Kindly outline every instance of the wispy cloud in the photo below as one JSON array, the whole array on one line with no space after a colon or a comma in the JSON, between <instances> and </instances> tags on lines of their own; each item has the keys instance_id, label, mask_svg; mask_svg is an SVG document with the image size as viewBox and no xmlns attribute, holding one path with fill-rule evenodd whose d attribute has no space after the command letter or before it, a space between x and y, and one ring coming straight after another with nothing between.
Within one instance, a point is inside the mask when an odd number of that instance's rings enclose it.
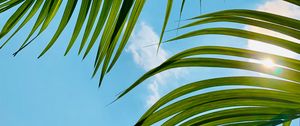
<instances>
[{"instance_id":1,"label":"wispy cloud","mask_svg":"<svg viewBox=\"0 0 300 126\"><path fill-rule=\"evenodd\" d=\"M290 3L286 2L282 0L269 0L257 7L257 10L267 12L276 14L289 17L292 18L300 19L300 7L297 6ZM267 52L279 55L290 57L292 58L297 56L297 54L288 50L273 45L267 44L252 40L249 40L248 43L248 47L251 49L259 51ZM296 39L286 35L276 32L261 28L252 26L247 26L246 29L252 31L261 33L289 40L300 43L300 41Z\"/></svg>"},{"instance_id":2,"label":"wispy cloud","mask_svg":"<svg viewBox=\"0 0 300 126\"><path fill-rule=\"evenodd\" d=\"M159 36L153 31L152 27L147 24L144 22L142 22L139 27L137 31L135 31L131 37L130 44L126 51L131 53L134 59L135 63L141 67L146 71L148 71L153 68L159 65L167 59L170 55L163 47L160 47L158 54L157 51L157 46L147 46L156 43L158 43L159 39ZM180 69L175 69L177 70L168 71L161 73L158 74L151 78L150 83L149 85L148 83L148 89L150 93L150 94L147 98L147 107L151 106L153 104L161 97L160 93L161 89L160 89L162 85L164 85L167 80L168 82L170 77L178 77L179 73L180 73L184 72Z\"/></svg>"}]
</instances>

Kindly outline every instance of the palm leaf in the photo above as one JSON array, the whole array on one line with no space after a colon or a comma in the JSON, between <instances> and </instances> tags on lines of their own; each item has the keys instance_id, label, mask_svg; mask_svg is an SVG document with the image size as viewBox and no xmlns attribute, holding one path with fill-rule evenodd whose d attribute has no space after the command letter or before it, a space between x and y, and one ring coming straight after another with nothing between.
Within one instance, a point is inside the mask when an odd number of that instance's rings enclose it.
<instances>
[{"instance_id":1,"label":"palm leaf","mask_svg":"<svg viewBox=\"0 0 300 126\"><path fill-rule=\"evenodd\" d=\"M90 41L88 46L83 57L83 59L87 56L94 44L95 44L96 40L98 37L103 28L103 26L106 20L107 20L108 14L110 10L112 5L112 1L106 0L105 0L103 4L104 4L103 7L103 11L101 11L100 19L98 19L102 21L98 21L95 31L92 36L92 37L91 41Z\"/></svg>"},{"instance_id":2,"label":"palm leaf","mask_svg":"<svg viewBox=\"0 0 300 126\"><path fill-rule=\"evenodd\" d=\"M274 23L277 24L279 24L286 27L289 27L300 30L300 21L296 19L291 18L278 15L265 12L252 10L248 10L237 9L233 10L226 10L212 13L201 15L190 19L198 19L207 17L222 16L228 16L228 15L232 16L236 16L252 18L254 19L261 20Z\"/></svg>"},{"instance_id":3,"label":"palm leaf","mask_svg":"<svg viewBox=\"0 0 300 126\"><path fill-rule=\"evenodd\" d=\"M159 66L151 70L142 76L123 92L119 95L117 99L122 97L144 81L149 78L159 73L170 69L184 67L215 67L247 70L272 75L281 79L258 77L250 77L246 76L218 78L199 81L185 85L169 93L163 97L150 108L140 119L136 125L150 125L162 120L167 119L162 125L173 125L177 124L186 125L274 125L280 124L290 125L291 120L299 118L300 112L299 90L300 62L299 60L262 52L238 48L215 46L203 46L189 49L179 53L173 56ZM76 6L80 5L80 9L74 29L70 40L65 52L65 56L70 51L78 38L79 32L85 29L81 40L78 55L84 50L83 59L85 59L96 44L97 46L93 76L99 71L101 71L99 87L105 75L114 67L128 41L146 0L94 0L82 1L81 4L77 4L77 0L68 0L64 10L63 17L54 35L39 56L39 58L46 54L56 42L59 37L68 24L75 10ZM29 45L47 29L61 6L62 0L0 0L0 14L20 4L19 8L8 18L0 33L0 40L11 32L13 33L2 43L0 49L3 47L38 13L38 17L35 21L33 26L27 37L20 47L14 54L15 55ZM190 19L192 22L179 28L182 29L209 23L218 22L230 22L255 26L278 32L299 39L300 33L300 21L296 19L260 11L238 9L215 12L198 16ZM225 35L255 40L278 46L299 54L300 46L297 42L288 40L274 36L239 29L225 28L213 28L199 29L191 31L165 41L164 43L197 36L210 34ZM195 92L201 90L213 87L220 87L223 86L251 86L259 89L235 89L214 91L202 94L193 94L190 96L172 103L173 100ZM270 57L279 65L271 69L263 69L262 64L258 63L242 61L238 58L244 58L260 60L266 57ZM158 45L160 46L169 20L173 4L173 0L168 0L165 15ZM237 59L213 58L211 57L205 58L197 56L204 54L237 57ZM180 22L186 0L182 0L180 11ZM299 6L300 2L297 0L284 0ZM215 110L219 110L214 112L203 114L203 113ZM97 42L98 37L102 37L98 43ZM17 29L13 29L21 22ZM83 24L87 18L87 24Z\"/></svg>"},{"instance_id":4,"label":"palm leaf","mask_svg":"<svg viewBox=\"0 0 300 126\"><path fill-rule=\"evenodd\" d=\"M31 10L27 16L17 29L15 31L1 46L0 49L7 43L8 43L9 40L20 30L21 30L22 27L25 26L25 25L36 13L42 4L43 2L42 0L38 0L33 6Z\"/></svg>"},{"instance_id":5,"label":"palm leaf","mask_svg":"<svg viewBox=\"0 0 300 126\"><path fill-rule=\"evenodd\" d=\"M139 0L138 2L137 0L134 6L131 14L128 20L128 23L124 32L124 34L119 46L119 48L118 48L114 57L107 71L108 72L109 72L117 61L123 50L129 39L130 35L131 34L136 23L138 18L138 14L139 16L141 12L144 5L146 1L144 0Z\"/></svg>"},{"instance_id":6,"label":"palm leaf","mask_svg":"<svg viewBox=\"0 0 300 126\"><path fill-rule=\"evenodd\" d=\"M145 0L93 0L83 1L77 4L77 0L67 0L63 15L61 18L60 23L55 33L44 49L37 58L39 58L46 54L56 42L65 28L66 28L75 10L76 6L80 6L80 8L76 23L68 45L64 54L67 55L75 43L78 38L79 33L84 29L83 36L81 40L78 55L84 50L83 59L89 54L92 48L96 45L98 36L101 36L101 40L99 44L95 61L95 71L99 71L100 65L104 60L105 64L101 73L101 80L103 79L103 75L111 69L118 59L126 44L134 27L143 7ZM27 37L16 52L13 54L15 56L29 45L46 30L61 7L63 0L20 0L0 0L0 11L1 13L11 8L21 4L19 8L12 14L5 24L0 33L0 39L8 34L19 22L23 22L14 31L5 42L1 44L0 48L4 47L30 20L33 20L34 15L38 14L38 18L36 19L32 28ZM118 48L116 55L113 57L113 53L116 49L114 48ZM84 51L86 43L88 43L88 47ZM123 39L119 45L118 43L121 38ZM130 21L126 27L125 23L129 21ZM27 17L23 20L22 16L26 16ZM114 58L110 64L111 58L112 57ZM87 18L86 26L84 23ZM90 41L88 38L92 36ZM96 72L94 72L94 76Z\"/></svg>"},{"instance_id":7,"label":"palm leaf","mask_svg":"<svg viewBox=\"0 0 300 126\"><path fill-rule=\"evenodd\" d=\"M88 37L89 37L89 35L92 30L92 28L95 22L99 11L101 6L102 0L93 0L93 1L90 12L89 17L85 31L83 36L84 36L82 40L81 41L81 42L78 54L80 54L80 53L85 45L86 42Z\"/></svg>"},{"instance_id":8,"label":"palm leaf","mask_svg":"<svg viewBox=\"0 0 300 126\"><path fill-rule=\"evenodd\" d=\"M260 120L261 119L257 119L259 116L268 115L273 115L273 117L279 114L282 114L282 112L287 111L285 114L285 117L283 118L279 118L275 120L275 119L271 117L267 121L256 125L263 125L270 124L274 125L279 124L283 122L282 120L290 120L299 117L294 113L299 113L299 109L288 109L284 108L268 107L262 107L256 108L242 108L230 110L226 110L212 113L201 116L198 116L200 117L195 119L198 121L193 120L193 122L188 122L182 125L191 125L189 124L196 125L203 125L207 126L211 124L217 123L218 124L225 124L226 126L226 121L224 122L220 122L220 120L225 119L231 119L227 122L234 122L236 123L244 121L242 120L238 120L234 121L232 117L241 117L253 115L257 115L256 117L256 120ZM173 120L169 121L171 122L165 123L166 124L171 124Z\"/></svg>"},{"instance_id":9,"label":"palm leaf","mask_svg":"<svg viewBox=\"0 0 300 126\"><path fill-rule=\"evenodd\" d=\"M237 23L250 25L259 27L267 29L281 33L295 38L300 39L300 35L299 31L292 28L286 27L281 25L268 22L264 21L261 21L249 18L234 16L217 16L213 17L209 17L195 21L189 24L185 25L179 28L181 29L204 24L218 22L232 22Z\"/></svg>"},{"instance_id":10,"label":"palm leaf","mask_svg":"<svg viewBox=\"0 0 300 126\"><path fill-rule=\"evenodd\" d=\"M81 7L79 13L75 27L73 31L73 33L71 39L65 52L65 55L67 55L67 54L70 50L75 42L75 41L77 38L83 25L86 18L87 14L88 13L91 2L91 0L86 0L88 1L82 1ZM106 5L105 7L107 7Z\"/></svg>"},{"instance_id":11,"label":"palm leaf","mask_svg":"<svg viewBox=\"0 0 300 126\"><path fill-rule=\"evenodd\" d=\"M172 8L173 2L173 0L168 0L167 6L166 9L166 13L163 25L162 30L160 36L158 47L158 49L162 41L165 30L169 19Z\"/></svg>"},{"instance_id":12,"label":"palm leaf","mask_svg":"<svg viewBox=\"0 0 300 126\"><path fill-rule=\"evenodd\" d=\"M2 0L1 2L0 9L0 13L4 12L9 9L16 6L17 5L24 1L25 0Z\"/></svg>"},{"instance_id":13,"label":"palm leaf","mask_svg":"<svg viewBox=\"0 0 300 126\"><path fill-rule=\"evenodd\" d=\"M77 3L77 0L68 0L68 2L66 6L66 8L63 15L64 19L63 17L62 19L58 28L58 29L55 34L51 40L48 44L47 46L39 56L40 57L44 55L53 45L56 41L63 30L66 26L69 21L69 19L70 19L72 15L74 10Z\"/></svg>"},{"instance_id":14,"label":"palm leaf","mask_svg":"<svg viewBox=\"0 0 300 126\"><path fill-rule=\"evenodd\" d=\"M297 5L300 6L300 1L296 0L284 0L286 1Z\"/></svg>"},{"instance_id":15,"label":"palm leaf","mask_svg":"<svg viewBox=\"0 0 300 126\"><path fill-rule=\"evenodd\" d=\"M181 87L174 90L163 97L158 101L141 117L140 121L143 120L153 113L161 107L165 105L172 100L196 91L205 89L213 87L224 86L250 86L264 88L279 90L286 92L294 93L299 95L298 89L300 88L299 84L292 82L282 80L265 78L259 77L248 77L244 76L246 77L233 77L219 78L200 81L185 85ZM216 98L218 97L212 97L217 95L208 95L211 97ZM209 96L204 94L200 97L205 96ZM224 97L221 94L220 97ZM242 93L244 92L238 92L240 93L238 94ZM235 96L237 95L231 95L233 96L231 97ZM224 96L225 97L230 97L228 96Z\"/></svg>"},{"instance_id":16,"label":"palm leaf","mask_svg":"<svg viewBox=\"0 0 300 126\"><path fill-rule=\"evenodd\" d=\"M15 53L13 54L15 55L24 48L24 46L28 44L29 43L27 43L30 38L35 32L41 24L42 24L46 17L49 11L50 7L53 2L54 1L48 0L46 0L44 3L44 4L34 25L28 36L21 46L19 50ZM5 44L5 43L2 46L2 48Z\"/></svg>"},{"instance_id":17,"label":"palm leaf","mask_svg":"<svg viewBox=\"0 0 300 126\"><path fill-rule=\"evenodd\" d=\"M299 86L300 80L298 79L299 75L300 62L299 60L262 52L238 48L219 46L200 46L183 51L173 56L157 67L149 71L143 75L117 97L117 99L121 98L137 86L147 79L159 73L170 69L182 67L213 67L228 68L248 70L271 75L284 79L285 80L261 77L227 77L204 80L185 85L170 92L155 103L139 120L135 125L151 125L162 120L165 120L162 125L202 125L206 126L215 125L275 125L281 124L290 125L291 120L299 118L300 114L299 107ZM192 22L179 28L182 29L209 23L218 22L231 22L248 25L256 26L278 32L299 39L300 21L295 19L260 11L235 9L237 10L226 10L198 16L190 19ZM270 44L279 46L288 50L299 54L300 45L297 42L260 33L239 29L225 28L207 28L188 32L166 41L164 43L197 36L209 34L213 34L231 36L255 40ZM267 57L273 59L277 65L271 70L264 69L260 63L241 61L238 58L244 58L261 60ZM221 87L224 86L233 86L239 89L232 89L212 91L208 93L196 94L193 92L214 87ZM212 58L197 57L204 54L239 57L236 59ZM240 89L240 86L253 86L260 89ZM188 94L190 95L181 100L175 100ZM291 0L285 0L298 5L298 2ZM239 106L249 106L245 108ZM227 111L226 108L232 108Z\"/></svg>"},{"instance_id":18,"label":"palm leaf","mask_svg":"<svg viewBox=\"0 0 300 126\"><path fill-rule=\"evenodd\" d=\"M286 58L274 55L263 53L257 52L243 49L230 48L222 47L200 47L187 50L172 57L163 63L159 66L151 70L145 74L141 77L120 95L118 98L120 98L142 82L148 78L156 74L164 71L169 69L181 67L216 67L229 68L242 69L259 72L276 76L295 81L300 82L297 78L300 74L300 72L296 69L299 69L299 61L294 59ZM286 67L295 68L296 70L284 68L279 66L271 70L263 69L262 64L242 61L232 60L217 58L188 58L188 57L200 55L201 54L218 54L223 55L236 56L248 58L250 57L260 59L259 56L269 56L273 58L281 64L284 65L283 62L289 62ZM282 73L279 74L275 71L279 69Z\"/></svg>"},{"instance_id":19,"label":"palm leaf","mask_svg":"<svg viewBox=\"0 0 300 126\"><path fill-rule=\"evenodd\" d=\"M232 36L244 38L251 39L263 42L270 44L279 46L286 49L293 51L299 54L300 52L300 44L298 44L295 42L288 40L275 37L269 35L265 35L260 33L257 33L245 30L236 29L232 28L208 28L206 29L202 29L190 32L179 36L172 39L166 41L166 42L170 42L176 40L192 37L202 35L211 34L215 34Z\"/></svg>"},{"instance_id":20,"label":"palm leaf","mask_svg":"<svg viewBox=\"0 0 300 126\"><path fill-rule=\"evenodd\" d=\"M24 15L29 9L30 7L33 3L33 1L28 0L24 2L15 12L8 20L1 30L0 39L10 31L17 23Z\"/></svg>"}]
</instances>

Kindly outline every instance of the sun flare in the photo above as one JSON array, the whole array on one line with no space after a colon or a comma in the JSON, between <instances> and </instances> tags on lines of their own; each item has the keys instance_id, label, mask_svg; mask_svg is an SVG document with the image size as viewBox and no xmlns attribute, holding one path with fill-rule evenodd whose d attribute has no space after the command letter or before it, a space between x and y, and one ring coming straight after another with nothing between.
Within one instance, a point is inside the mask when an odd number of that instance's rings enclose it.
<instances>
[{"instance_id":1,"label":"sun flare","mask_svg":"<svg viewBox=\"0 0 300 126\"><path fill-rule=\"evenodd\" d=\"M263 59L265 60L261 60L261 64L267 68L272 68L276 65L275 64L272 59Z\"/></svg>"}]
</instances>

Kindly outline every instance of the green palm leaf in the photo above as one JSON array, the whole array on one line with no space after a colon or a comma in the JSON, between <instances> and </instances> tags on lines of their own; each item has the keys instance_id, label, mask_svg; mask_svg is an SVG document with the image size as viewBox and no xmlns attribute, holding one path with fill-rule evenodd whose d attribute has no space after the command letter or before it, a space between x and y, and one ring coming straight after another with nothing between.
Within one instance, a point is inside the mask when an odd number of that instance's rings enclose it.
<instances>
[{"instance_id":1,"label":"green palm leaf","mask_svg":"<svg viewBox=\"0 0 300 126\"><path fill-rule=\"evenodd\" d=\"M32 5L34 1L28 0L24 2L15 12L8 20L1 30L0 39L10 31L17 23L24 15L29 9L31 5Z\"/></svg>"},{"instance_id":2,"label":"green palm leaf","mask_svg":"<svg viewBox=\"0 0 300 126\"><path fill-rule=\"evenodd\" d=\"M179 36L172 39L166 41L166 42L170 42L176 40L192 37L201 35L212 34L225 35L239 37L244 38L251 39L263 42L270 44L276 45L281 47L295 52L299 54L300 52L300 44L298 44L295 42L268 35L260 34L262 33L257 33L245 30L236 29L232 28L208 28L206 29L202 29L190 32Z\"/></svg>"},{"instance_id":3,"label":"green palm leaf","mask_svg":"<svg viewBox=\"0 0 300 126\"><path fill-rule=\"evenodd\" d=\"M66 56L75 43L78 38L79 32L85 29L80 43L79 54L84 50L87 42L88 46L84 52L83 59L87 56L95 45L97 38L101 35L101 40L99 44L95 61L95 71L99 71L100 65L104 60L105 64L101 71L101 80L103 79L103 75L111 69L118 59L126 44L134 27L143 7L145 0L94 0L82 1L77 4L77 0L67 0L63 15L61 18L60 23L54 35L43 50L38 57L39 58L46 54L56 42L59 37L68 24L75 10L76 6L80 5L80 8L76 23L68 45L65 52ZM3 44L2 42L0 48L1 48L8 44L13 37L38 13L38 17L35 21L33 26L26 39L14 54L15 56L29 45L46 30L61 7L63 0L20 0L0 0L0 11L1 13L11 8L21 4L19 8L12 14L0 32L0 39L6 35L20 22L22 22ZM115 57L113 54L117 47L118 48ZM87 18L86 26L83 24ZM122 38L120 45L118 40ZM126 25L125 25L127 21L131 21ZM21 17L26 16L24 20ZM113 57L111 64L110 62L112 57ZM28 14L25 12L30 11ZM88 39L92 36L91 40ZM92 75L94 76L96 72Z\"/></svg>"},{"instance_id":4,"label":"green palm leaf","mask_svg":"<svg viewBox=\"0 0 300 126\"><path fill-rule=\"evenodd\" d=\"M87 56L94 44L95 44L96 40L98 37L103 28L103 26L106 20L107 20L108 14L111 8L112 4L112 0L105 0L103 4L105 4L102 6L104 7L102 12L101 10L100 20L99 18L100 21L98 21L95 31L92 36L92 38L88 45L88 46L83 57L83 59Z\"/></svg>"},{"instance_id":5,"label":"green palm leaf","mask_svg":"<svg viewBox=\"0 0 300 126\"><path fill-rule=\"evenodd\" d=\"M181 67L216 67L229 68L242 69L254 71L268 74L280 77L298 82L300 81L297 77L300 73L297 69L299 69L299 61L294 59L286 58L279 56L263 53L258 52L249 50L224 47L199 47L188 50L184 51L172 57L163 63L159 66L151 70L145 74L141 77L120 95L118 98L120 98L142 82L148 78L156 74L164 71L169 69ZM260 59L259 56L269 56L274 58L274 60L279 62L280 64L284 65L283 62L287 63L286 67L294 68L296 70L284 68L279 66L273 70L263 69L262 64L248 62L242 61L232 60L217 58L186 58L188 57L200 55L201 54L215 54L235 56L250 58L255 58ZM281 71L279 73L276 72L276 69Z\"/></svg>"},{"instance_id":6,"label":"green palm leaf","mask_svg":"<svg viewBox=\"0 0 300 126\"><path fill-rule=\"evenodd\" d=\"M1 2L0 9L0 13L4 12L9 9L19 4L25 0L2 0Z\"/></svg>"},{"instance_id":7,"label":"green palm leaf","mask_svg":"<svg viewBox=\"0 0 300 126\"><path fill-rule=\"evenodd\" d=\"M158 47L158 49L162 41L163 37L167 24L168 23L171 11L172 10L173 0L168 0L167 6L166 9L166 13L163 25L162 30L160 36Z\"/></svg>"},{"instance_id":8,"label":"green palm leaf","mask_svg":"<svg viewBox=\"0 0 300 126\"><path fill-rule=\"evenodd\" d=\"M68 4L67 2L66 8L63 15L64 18L62 18L61 22L58 28L58 29L55 34L51 40L48 44L47 46L39 56L40 57L44 55L53 45L56 41L61 33L63 31L72 15L74 10L77 3L77 0L68 0Z\"/></svg>"},{"instance_id":9,"label":"green palm leaf","mask_svg":"<svg viewBox=\"0 0 300 126\"><path fill-rule=\"evenodd\" d=\"M169 93L163 97L158 101L141 117L140 121L144 120L147 118L160 108L165 105L169 102L173 101L172 100L196 91L205 89L213 87L224 86L252 86L256 87L272 89L293 93L294 93L298 95L300 93L296 91L300 88L299 84L287 81L274 79L265 78L257 77L228 77L224 78L219 78L200 81L185 85ZM225 96L225 92L232 93L233 89L229 91L218 91L222 93L220 95L212 94L218 92L215 92L199 95L199 97L202 97L201 100L193 100L192 101L186 100L187 101L192 104L193 101L197 102L197 101L201 102L209 96L208 100L210 100L214 101L213 99L220 97L228 98L229 97L240 97L237 95L242 95L249 96L249 94L244 94L243 95L244 91L239 92L239 90L235 90L237 94L231 95L230 94ZM162 113L160 113L159 116L164 117L163 115L160 115L161 114L166 110L169 110L167 109L162 109L160 110ZM172 109L172 107L168 107L173 111L177 111L176 109ZM265 93L264 90L257 90ZM269 90L267 94L268 95L270 94ZM260 96L267 96L265 95L257 95ZM251 90L247 89L250 91L254 91L255 90ZM256 95L254 94L250 94L251 95ZM198 96L194 97L197 98ZM184 105L186 104L181 104ZM157 116L152 116L155 117Z\"/></svg>"},{"instance_id":10,"label":"green palm leaf","mask_svg":"<svg viewBox=\"0 0 300 126\"><path fill-rule=\"evenodd\" d=\"M86 28L83 36L84 36L82 40L81 41L81 42L78 54L80 54L80 53L85 45L85 44L95 22L99 11L101 6L102 0L93 0L93 1L90 12Z\"/></svg>"},{"instance_id":11,"label":"green palm leaf","mask_svg":"<svg viewBox=\"0 0 300 126\"><path fill-rule=\"evenodd\" d=\"M108 72L109 72L117 61L121 54L123 50L129 39L130 35L132 32L137 21L138 17L138 14L139 16L141 12L144 5L146 1L144 0L137 0L133 8L132 12L128 20L128 23L124 32L124 34L119 46L119 48L118 48L114 57L107 71Z\"/></svg>"},{"instance_id":12,"label":"green palm leaf","mask_svg":"<svg viewBox=\"0 0 300 126\"><path fill-rule=\"evenodd\" d=\"M207 17L224 16L229 16L227 15L233 16L246 17L264 21L271 22L277 24L279 24L286 27L289 27L300 30L300 21L295 19L278 15L265 12L252 10L243 10L237 9L235 10L226 10L212 13L206 14L192 18L190 19L198 19Z\"/></svg>"},{"instance_id":13,"label":"green palm leaf","mask_svg":"<svg viewBox=\"0 0 300 126\"><path fill-rule=\"evenodd\" d=\"M198 20L186 25L182 26L180 29L204 24L216 22L232 22L237 23L250 25L259 27L282 33L283 34L299 39L300 39L300 35L299 31L292 28L286 27L278 24L270 23L265 21L261 21L249 18L234 16L216 16L212 17L209 17Z\"/></svg>"},{"instance_id":14,"label":"green palm leaf","mask_svg":"<svg viewBox=\"0 0 300 126\"><path fill-rule=\"evenodd\" d=\"M44 2L41 0L37 0L39 1L36 1L31 10L27 16L17 29L15 31L1 46L0 49L6 44L7 44L10 39L20 30L21 30L22 27L25 26L25 25L36 13L42 4Z\"/></svg>"},{"instance_id":15,"label":"green palm leaf","mask_svg":"<svg viewBox=\"0 0 300 126\"><path fill-rule=\"evenodd\" d=\"M262 52L237 48L217 46L200 46L183 51L173 56L157 67L147 72L137 80L128 88L119 95L117 99L121 98L137 86L147 79L161 72L171 69L181 67L214 67L240 69L254 71L275 76L286 80L280 80L271 78L257 77L227 77L204 80L185 85L176 89L164 96L153 105L139 120L136 125L151 125L162 120L167 120L161 125L174 125L178 124L183 125L244 125L277 125L279 124L290 125L291 120L299 118L299 94L297 90L299 90L299 74L300 62L299 60ZM216 22L230 22L255 26L278 32L299 39L300 21L295 19L265 12L250 10L238 10L226 10L198 16L190 19L193 22L180 27L179 29L187 28L204 24ZM299 54L300 45L296 42L264 34L239 29L227 28L207 28L188 32L166 41L164 43L197 36L209 34L225 35L255 40L274 45L276 45ZM230 56L260 60L267 58L274 59L275 63L279 65L270 70L264 69L262 64L242 61L238 59L208 58L197 57L204 54L226 56ZM193 92L214 87L220 87L222 86L253 86L260 89L234 89L215 91L202 94L193 94ZM181 100L175 100L188 94L193 95ZM298 5L298 2L291 0L285 0ZM242 108L239 106L251 106L253 107ZM236 107L229 110L225 108ZM207 113L211 111L218 111L216 112Z\"/></svg>"},{"instance_id":16,"label":"green palm leaf","mask_svg":"<svg viewBox=\"0 0 300 126\"><path fill-rule=\"evenodd\" d=\"M159 73L173 68L190 67L213 67L248 70L271 75L282 79L258 77L251 77L245 76L217 78L199 81L185 85L172 91L163 97L152 106L139 120L136 125L150 125L162 120L166 120L163 125L222 125L276 125L278 124L289 125L293 119L299 118L300 114L299 84L300 82L300 60L262 52L238 48L219 46L201 46L185 50L173 56L157 67L147 72L137 80L116 98L119 99L147 79ZM146 1L142 0L93 0L81 1L81 5L75 0L68 0L62 18L58 27L53 36L39 56L39 58L46 54L56 42L65 28L66 28L75 10L76 6L80 5L80 9L74 29L64 55L67 55L77 40L80 32L84 30L78 53L84 52L83 60L90 54L93 47L97 45L93 76L101 70L99 87L105 75L113 68L124 49L128 41ZM0 0L0 14L18 5L20 5L16 11L9 17L0 32L0 40L11 32L13 33L1 44L0 49L9 43L9 42L38 12L38 17L35 21L33 26L27 37L19 48L13 55L16 55L31 43L45 31L49 26L62 4L63 0ZM300 21L296 19L260 11L239 9L220 11L202 15L189 19L192 22L179 27L184 5L186 1L182 0L177 30L215 22L231 22L263 28L284 34L300 40ZM278 46L299 54L300 46L297 42L278 37L240 29L226 28L213 28L199 29L185 33L169 40L162 42L166 27L167 27L174 0L168 0L158 46L164 43L187 38L210 34L231 36L255 40ZM202 94L192 94L196 91L220 86L251 86L259 89L233 89L213 91ZM254 59L259 61L267 57L273 59L277 65L271 69L263 69L261 63L250 62L239 60L242 58ZM213 57L203 58L198 55L209 55L228 56L233 56L238 59L217 58ZM299 6L300 6L299 0L283 0ZM175 101L175 99L183 97L188 94L192 95ZM101 37L99 42L96 40ZM84 26L84 24L87 18L87 22ZM214 111L209 113L204 112Z\"/></svg>"},{"instance_id":17,"label":"green palm leaf","mask_svg":"<svg viewBox=\"0 0 300 126\"><path fill-rule=\"evenodd\" d=\"M74 29L73 32L71 39L65 52L65 55L67 55L67 54L72 47L75 42L75 41L77 38L83 25L85 20L90 7L91 1L92 0L88 0L86 1L82 1L83 3L81 5L80 11L78 16L76 24Z\"/></svg>"}]
</instances>

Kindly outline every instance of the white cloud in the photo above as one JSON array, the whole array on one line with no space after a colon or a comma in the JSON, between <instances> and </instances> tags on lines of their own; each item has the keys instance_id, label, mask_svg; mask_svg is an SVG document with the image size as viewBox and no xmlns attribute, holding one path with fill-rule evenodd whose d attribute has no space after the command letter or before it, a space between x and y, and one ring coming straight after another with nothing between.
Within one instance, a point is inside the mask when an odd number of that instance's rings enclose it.
<instances>
[{"instance_id":1,"label":"white cloud","mask_svg":"<svg viewBox=\"0 0 300 126\"><path fill-rule=\"evenodd\" d=\"M130 44L126 51L131 53L134 59L135 63L139 65L141 67L146 71L148 71L164 62L170 56L168 52L162 47L160 47L158 54L157 51L157 46L147 46L156 43L158 43L159 39L159 36L155 33L151 27L144 22L142 22L139 27L138 31L133 33L130 40ZM151 106L152 105L161 97L160 92L161 91L160 87L171 80L167 80L171 77L177 77L180 71L181 75L183 71L180 69L176 69L174 70L168 71L161 73L158 74L151 78L150 83L149 85L148 83L148 89L150 93L150 96L148 96L147 101L147 107Z\"/></svg>"},{"instance_id":2,"label":"white cloud","mask_svg":"<svg viewBox=\"0 0 300 126\"><path fill-rule=\"evenodd\" d=\"M152 28L143 22L142 21L140 28L138 32L134 32L131 37L131 42L128 48L128 52L129 50L132 54L135 62L139 65L143 67L143 69L148 70L153 68L157 66L167 59L168 55L166 51L162 48L161 47L157 55L156 54L157 46L150 46L146 47L144 46L150 45L154 43L158 43L159 39L159 36L154 32Z\"/></svg>"},{"instance_id":3,"label":"white cloud","mask_svg":"<svg viewBox=\"0 0 300 126\"><path fill-rule=\"evenodd\" d=\"M282 0L268 0L263 4L257 7L257 10L267 12L276 14L293 18L300 19L300 7L297 6L290 3L286 2ZM279 55L294 58L298 55L297 54L288 50L284 49L280 47L264 43L252 40L249 40L248 42L248 46L250 49L259 51L268 52ZM300 43L300 41L296 39L286 35L276 32L261 28L252 26L247 26L246 29L252 31L261 33L289 40Z\"/></svg>"}]
</instances>

